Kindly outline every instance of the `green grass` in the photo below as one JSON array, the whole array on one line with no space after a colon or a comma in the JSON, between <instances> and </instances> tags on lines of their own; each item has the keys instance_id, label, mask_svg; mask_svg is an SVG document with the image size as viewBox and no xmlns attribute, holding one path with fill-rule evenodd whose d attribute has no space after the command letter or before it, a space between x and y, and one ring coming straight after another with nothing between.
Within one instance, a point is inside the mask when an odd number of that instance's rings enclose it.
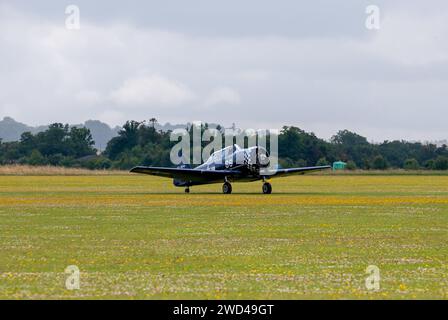
<instances>
[{"instance_id":1,"label":"green grass","mask_svg":"<svg viewBox=\"0 0 448 320\"><path fill-rule=\"evenodd\" d=\"M288 299L341 298L391 299L420 298L447 299L448 292L448 176L304 176L273 180L274 195L261 195L261 183L233 184L234 195L221 195L221 185L194 187L189 195L173 187L170 180L134 175L117 176L0 176L0 298L19 298L36 299L59 298L237 299L244 298ZM81 269L80 290L66 290L64 269L69 265L76 265ZM379 266L381 274L380 292L370 292L365 287L367 265Z\"/></svg>"}]
</instances>

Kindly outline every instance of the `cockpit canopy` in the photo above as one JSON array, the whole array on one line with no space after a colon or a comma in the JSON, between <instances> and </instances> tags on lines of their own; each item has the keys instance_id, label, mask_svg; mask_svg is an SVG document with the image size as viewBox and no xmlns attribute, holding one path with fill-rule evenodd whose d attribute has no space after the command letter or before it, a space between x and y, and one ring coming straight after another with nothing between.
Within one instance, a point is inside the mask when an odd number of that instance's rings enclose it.
<instances>
[{"instance_id":1,"label":"cockpit canopy","mask_svg":"<svg viewBox=\"0 0 448 320\"><path fill-rule=\"evenodd\" d=\"M236 144L232 145L234 146L229 146L223 149L217 151L212 154L207 160L204 164L208 167L213 166L219 164L225 164L226 166L239 165L243 164L259 166L260 167L268 167L270 163L269 154L265 148L258 146L251 147L247 149L243 149Z\"/></svg>"},{"instance_id":2,"label":"cockpit canopy","mask_svg":"<svg viewBox=\"0 0 448 320\"><path fill-rule=\"evenodd\" d=\"M205 163L205 164L218 163L225 163L226 159L232 158L234 153L242 149L236 144L232 145L234 146L229 146L215 152L209 157Z\"/></svg>"}]
</instances>

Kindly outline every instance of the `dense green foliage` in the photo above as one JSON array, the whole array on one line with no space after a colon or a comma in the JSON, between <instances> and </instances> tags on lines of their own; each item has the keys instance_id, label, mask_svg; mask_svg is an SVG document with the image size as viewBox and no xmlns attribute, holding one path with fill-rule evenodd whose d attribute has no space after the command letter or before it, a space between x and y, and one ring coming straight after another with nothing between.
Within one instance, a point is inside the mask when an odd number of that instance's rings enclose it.
<instances>
[{"instance_id":1,"label":"dense green foliage","mask_svg":"<svg viewBox=\"0 0 448 320\"><path fill-rule=\"evenodd\" d=\"M27 131L21 135L20 141L14 142L0 143L0 163L4 164L15 163L35 165L41 165L84 166L88 167L88 160L95 158L96 151L93 147L94 142L89 130L85 128L70 127L59 123L56 123L49 126L47 130L34 135Z\"/></svg>"},{"instance_id":2,"label":"dense green foliage","mask_svg":"<svg viewBox=\"0 0 448 320\"><path fill-rule=\"evenodd\" d=\"M171 165L170 158L170 152L172 145L170 141L170 132L156 131L153 124L150 126L134 121L128 121L123 127L118 136L111 139L108 144L104 153L113 163L115 168L124 169L128 169L136 165L160 165L167 166Z\"/></svg>"},{"instance_id":3,"label":"dense green foliage","mask_svg":"<svg viewBox=\"0 0 448 320\"><path fill-rule=\"evenodd\" d=\"M35 134L28 132L22 133L20 141L0 143L0 164L17 163L35 165L56 165L72 167L128 169L136 165L146 165L171 166L170 155L171 148L178 141L170 141L170 132L159 131L155 128L156 120L151 118L148 125L144 122L130 121L126 122L116 137L112 138L108 143L105 151L98 155L93 146L94 142L88 129L72 127L56 123L49 126L48 130ZM448 170L448 150L447 146L438 147L433 144L424 144L416 142L398 141L385 141L379 144L369 143L366 138L347 130L339 131L330 141L326 141L296 127L288 127L284 126L279 136L279 162L283 167L325 165L339 160L347 162L347 169L352 170L357 168L382 170L390 168L403 168L407 170L429 169L440 170ZM192 126L187 128L192 138ZM208 126L204 125L201 129L202 133ZM217 131L222 133L222 128L218 126ZM204 141L202 147L210 142Z\"/></svg>"}]
</instances>

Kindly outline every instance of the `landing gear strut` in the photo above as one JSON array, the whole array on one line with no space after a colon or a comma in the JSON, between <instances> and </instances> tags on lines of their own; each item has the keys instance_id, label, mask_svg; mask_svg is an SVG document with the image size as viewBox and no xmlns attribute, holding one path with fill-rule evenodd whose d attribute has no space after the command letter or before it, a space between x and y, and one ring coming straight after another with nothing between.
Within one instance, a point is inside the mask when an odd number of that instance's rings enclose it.
<instances>
[{"instance_id":1,"label":"landing gear strut","mask_svg":"<svg viewBox=\"0 0 448 320\"><path fill-rule=\"evenodd\" d=\"M230 183L226 181L223 185L222 188L223 193L226 194L231 194L232 192L232 187Z\"/></svg>"},{"instance_id":2,"label":"landing gear strut","mask_svg":"<svg viewBox=\"0 0 448 320\"><path fill-rule=\"evenodd\" d=\"M186 186L185 193L190 193L190 190L188 186L187 188Z\"/></svg>"},{"instance_id":3,"label":"landing gear strut","mask_svg":"<svg viewBox=\"0 0 448 320\"><path fill-rule=\"evenodd\" d=\"M271 194L272 192L272 185L268 182L264 182L262 188L263 194Z\"/></svg>"}]
</instances>

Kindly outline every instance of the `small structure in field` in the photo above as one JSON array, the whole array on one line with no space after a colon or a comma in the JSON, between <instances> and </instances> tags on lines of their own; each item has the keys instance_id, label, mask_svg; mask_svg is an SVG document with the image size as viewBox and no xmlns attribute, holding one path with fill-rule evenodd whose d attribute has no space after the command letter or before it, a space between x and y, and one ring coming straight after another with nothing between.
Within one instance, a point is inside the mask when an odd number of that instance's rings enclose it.
<instances>
[{"instance_id":1,"label":"small structure in field","mask_svg":"<svg viewBox=\"0 0 448 320\"><path fill-rule=\"evenodd\" d=\"M340 170L344 170L346 167L347 163L346 163L342 161L336 161L338 162L334 162L332 167L333 171Z\"/></svg>"}]
</instances>

